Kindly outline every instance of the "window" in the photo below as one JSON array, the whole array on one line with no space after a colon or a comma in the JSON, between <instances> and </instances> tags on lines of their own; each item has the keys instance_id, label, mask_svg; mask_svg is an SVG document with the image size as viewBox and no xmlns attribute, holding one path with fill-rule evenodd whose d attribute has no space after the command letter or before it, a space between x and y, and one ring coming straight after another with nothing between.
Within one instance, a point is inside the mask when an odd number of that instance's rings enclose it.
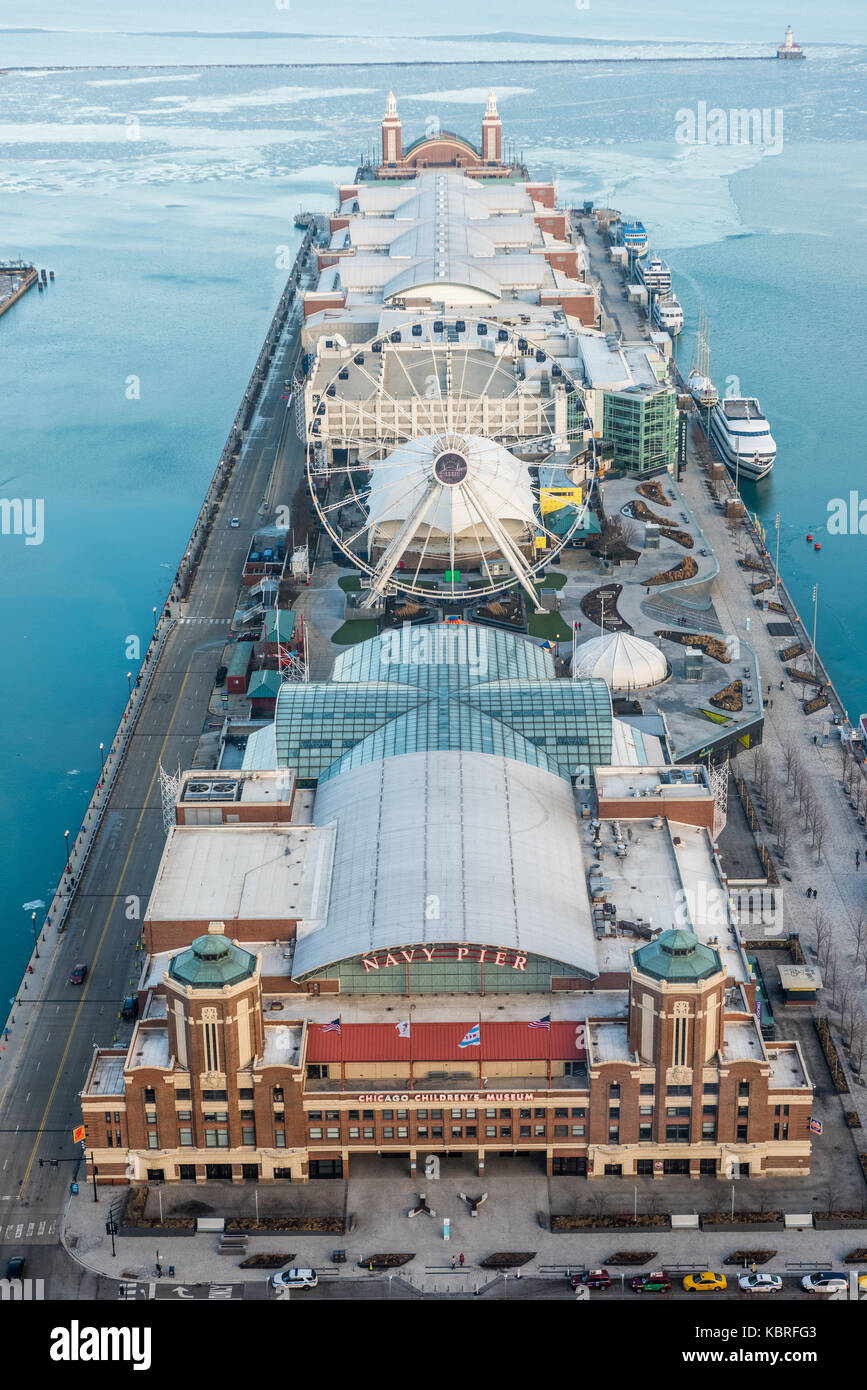
<instances>
[{"instance_id":1,"label":"window","mask_svg":"<svg viewBox=\"0 0 867 1390\"><path fill-rule=\"evenodd\" d=\"M511 1126L502 1126L500 1129L500 1137L507 1138L511 1137L512 1131Z\"/></svg>"},{"instance_id":2,"label":"window","mask_svg":"<svg viewBox=\"0 0 867 1390\"><path fill-rule=\"evenodd\" d=\"M442 1115L443 1113L441 1109L432 1109L431 1112L431 1120L442 1120Z\"/></svg>"},{"instance_id":3,"label":"window","mask_svg":"<svg viewBox=\"0 0 867 1390\"><path fill-rule=\"evenodd\" d=\"M475 1119L477 1114L476 1109L467 1109L465 1113L467 1119Z\"/></svg>"},{"instance_id":4,"label":"window","mask_svg":"<svg viewBox=\"0 0 867 1390\"><path fill-rule=\"evenodd\" d=\"M427 1126L417 1126L417 1136L419 1139L428 1137L428 1130Z\"/></svg>"},{"instance_id":5,"label":"window","mask_svg":"<svg viewBox=\"0 0 867 1390\"><path fill-rule=\"evenodd\" d=\"M547 1119L547 1114L545 1107L537 1107L534 1111L534 1117L537 1119ZM529 1116L529 1111L527 1113Z\"/></svg>"},{"instance_id":6,"label":"window","mask_svg":"<svg viewBox=\"0 0 867 1390\"><path fill-rule=\"evenodd\" d=\"M272 1094L274 1102L284 1102L284 1091L282 1087L274 1087Z\"/></svg>"},{"instance_id":7,"label":"window","mask_svg":"<svg viewBox=\"0 0 867 1390\"><path fill-rule=\"evenodd\" d=\"M359 1128L350 1126L348 1132L348 1137L351 1139L358 1139L360 1135Z\"/></svg>"},{"instance_id":8,"label":"window","mask_svg":"<svg viewBox=\"0 0 867 1390\"><path fill-rule=\"evenodd\" d=\"M117 1124L120 1122L120 1112L114 1111L114 1123ZM788 1114L788 1107L786 1112Z\"/></svg>"},{"instance_id":9,"label":"window","mask_svg":"<svg viewBox=\"0 0 867 1390\"><path fill-rule=\"evenodd\" d=\"M608 1134L608 1143L619 1143L619 1125L609 1125Z\"/></svg>"},{"instance_id":10,"label":"window","mask_svg":"<svg viewBox=\"0 0 867 1390\"><path fill-rule=\"evenodd\" d=\"M788 1140L788 1122L784 1121L782 1127L782 1138L784 1141Z\"/></svg>"},{"instance_id":11,"label":"window","mask_svg":"<svg viewBox=\"0 0 867 1390\"><path fill-rule=\"evenodd\" d=\"M653 1159L638 1159L636 1162L636 1176L653 1177Z\"/></svg>"},{"instance_id":12,"label":"window","mask_svg":"<svg viewBox=\"0 0 867 1390\"><path fill-rule=\"evenodd\" d=\"M748 1124L740 1124L737 1126L736 1139L737 1142L747 1142Z\"/></svg>"},{"instance_id":13,"label":"window","mask_svg":"<svg viewBox=\"0 0 867 1390\"><path fill-rule=\"evenodd\" d=\"M642 1095L654 1095L655 1087L654 1083L642 1083L639 1087L639 1093ZM648 1162L648 1160L640 1160L640 1162L644 1163Z\"/></svg>"},{"instance_id":14,"label":"window","mask_svg":"<svg viewBox=\"0 0 867 1390\"><path fill-rule=\"evenodd\" d=\"M511 1109L508 1108L500 1110L500 1119L511 1119L512 1115Z\"/></svg>"},{"instance_id":15,"label":"window","mask_svg":"<svg viewBox=\"0 0 867 1390\"><path fill-rule=\"evenodd\" d=\"M738 1097L749 1097L750 1091L750 1085L749 1081L742 1081L744 1080L738 1082Z\"/></svg>"},{"instance_id":16,"label":"window","mask_svg":"<svg viewBox=\"0 0 867 1390\"><path fill-rule=\"evenodd\" d=\"M519 1119L531 1118L531 1110L528 1108L524 1109L519 1109Z\"/></svg>"},{"instance_id":17,"label":"window","mask_svg":"<svg viewBox=\"0 0 867 1390\"><path fill-rule=\"evenodd\" d=\"M106 1124L111 1124L112 1120L112 1111L107 1111L109 1112L105 1112L105 1116L104 1116ZM779 1112L779 1107L777 1112Z\"/></svg>"},{"instance_id":18,"label":"window","mask_svg":"<svg viewBox=\"0 0 867 1390\"><path fill-rule=\"evenodd\" d=\"M667 1096L691 1096L692 1088L688 1085L672 1085L667 1087Z\"/></svg>"},{"instance_id":19,"label":"window","mask_svg":"<svg viewBox=\"0 0 867 1390\"><path fill-rule=\"evenodd\" d=\"M773 1137L774 1141L779 1140L780 1134L780 1126L779 1122L775 1122L773 1126Z\"/></svg>"},{"instance_id":20,"label":"window","mask_svg":"<svg viewBox=\"0 0 867 1390\"><path fill-rule=\"evenodd\" d=\"M320 1140L322 1137L322 1127L311 1127L309 1131L309 1138L312 1140Z\"/></svg>"},{"instance_id":21,"label":"window","mask_svg":"<svg viewBox=\"0 0 867 1390\"><path fill-rule=\"evenodd\" d=\"M107 1130L106 1135L106 1147L113 1147L113 1139L111 1130Z\"/></svg>"},{"instance_id":22,"label":"window","mask_svg":"<svg viewBox=\"0 0 867 1390\"><path fill-rule=\"evenodd\" d=\"M719 1091L719 1087L718 1083L709 1083L705 1082L703 1085L704 1092L709 1095L718 1095Z\"/></svg>"},{"instance_id":23,"label":"window","mask_svg":"<svg viewBox=\"0 0 867 1390\"><path fill-rule=\"evenodd\" d=\"M622 1176L622 1165L616 1164L606 1164L604 1167L604 1176Z\"/></svg>"},{"instance_id":24,"label":"window","mask_svg":"<svg viewBox=\"0 0 867 1390\"><path fill-rule=\"evenodd\" d=\"M581 1119L585 1118L585 1108L572 1108L571 1113L572 1118L577 1118Z\"/></svg>"},{"instance_id":25,"label":"window","mask_svg":"<svg viewBox=\"0 0 867 1390\"><path fill-rule=\"evenodd\" d=\"M339 1120L339 1112L335 1110L331 1111L325 1111L325 1117L326 1121L335 1121Z\"/></svg>"},{"instance_id":26,"label":"window","mask_svg":"<svg viewBox=\"0 0 867 1390\"><path fill-rule=\"evenodd\" d=\"M179 1164L179 1179L182 1181L195 1181L196 1171L194 1164Z\"/></svg>"},{"instance_id":27,"label":"window","mask_svg":"<svg viewBox=\"0 0 867 1390\"><path fill-rule=\"evenodd\" d=\"M363 1127L363 1139L374 1139L374 1131L373 1127Z\"/></svg>"},{"instance_id":28,"label":"window","mask_svg":"<svg viewBox=\"0 0 867 1390\"><path fill-rule=\"evenodd\" d=\"M530 1137L531 1131L531 1127L528 1125L521 1125L519 1128L519 1137ZM542 1131L544 1134L544 1127Z\"/></svg>"},{"instance_id":29,"label":"window","mask_svg":"<svg viewBox=\"0 0 867 1390\"><path fill-rule=\"evenodd\" d=\"M666 1142L689 1142L689 1125L675 1125L666 1125Z\"/></svg>"},{"instance_id":30,"label":"window","mask_svg":"<svg viewBox=\"0 0 867 1390\"><path fill-rule=\"evenodd\" d=\"M175 1093L176 1100L190 1100L191 1096L191 1092L190 1089L177 1089Z\"/></svg>"},{"instance_id":31,"label":"window","mask_svg":"<svg viewBox=\"0 0 867 1390\"><path fill-rule=\"evenodd\" d=\"M702 1122L702 1138L705 1140L716 1140L717 1127L715 1119Z\"/></svg>"},{"instance_id":32,"label":"window","mask_svg":"<svg viewBox=\"0 0 867 1390\"><path fill-rule=\"evenodd\" d=\"M486 1137L496 1137L496 1126L489 1125L485 1127L485 1133Z\"/></svg>"},{"instance_id":33,"label":"window","mask_svg":"<svg viewBox=\"0 0 867 1390\"><path fill-rule=\"evenodd\" d=\"M611 1083L609 1086L609 1098L620 1098L620 1083Z\"/></svg>"},{"instance_id":34,"label":"window","mask_svg":"<svg viewBox=\"0 0 867 1390\"><path fill-rule=\"evenodd\" d=\"M583 1137L585 1133L585 1125L572 1125L571 1130L573 1137Z\"/></svg>"},{"instance_id":35,"label":"window","mask_svg":"<svg viewBox=\"0 0 867 1390\"><path fill-rule=\"evenodd\" d=\"M362 1119L366 1121L372 1121L374 1118L374 1114L373 1110L364 1110L362 1113Z\"/></svg>"},{"instance_id":36,"label":"window","mask_svg":"<svg viewBox=\"0 0 867 1390\"><path fill-rule=\"evenodd\" d=\"M182 1110L177 1112L177 1119L180 1121L190 1121L192 1117L192 1112L189 1110Z\"/></svg>"},{"instance_id":37,"label":"window","mask_svg":"<svg viewBox=\"0 0 867 1390\"><path fill-rule=\"evenodd\" d=\"M210 1101L227 1101L227 1092L224 1090L202 1090L202 1099Z\"/></svg>"},{"instance_id":38,"label":"window","mask_svg":"<svg viewBox=\"0 0 867 1390\"><path fill-rule=\"evenodd\" d=\"M568 1109L564 1108L555 1108L554 1113L554 1118L568 1118Z\"/></svg>"},{"instance_id":39,"label":"window","mask_svg":"<svg viewBox=\"0 0 867 1390\"><path fill-rule=\"evenodd\" d=\"M554 1137L568 1137L568 1125L554 1125ZM541 1132L544 1133L544 1127Z\"/></svg>"},{"instance_id":40,"label":"window","mask_svg":"<svg viewBox=\"0 0 867 1390\"><path fill-rule=\"evenodd\" d=\"M454 1125L451 1130L451 1136L454 1138L463 1138L462 1127L460 1126L454 1127Z\"/></svg>"},{"instance_id":41,"label":"window","mask_svg":"<svg viewBox=\"0 0 867 1390\"><path fill-rule=\"evenodd\" d=\"M699 1160L699 1171L701 1175L715 1175L716 1171L716 1160L713 1158L703 1158Z\"/></svg>"},{"instance_id":42,"label":"window","mask_svg":"<svg viewBox=\"0 0 867 1390\"><path fill-rule=\"evenodd\" d=\"M443 1138L443 1131L442 1126L431 1126L431 1138Z\"/></svg>"},{"instance_id":43,"label":"window","mask_svg":"<svg viewBox=\"0 0 867 1390\"><path fill-rule=\"evenodd\" d=\"M180 1128L178 1132L179 1134L179 1146L184 1147L191 1147L193 1144L192 1128Z\"/></svg>"},{"instance_id":44,"label":"window","mask_svg":"<svg viewBox=\"0 0 867 1390\"><path fill-rule=\"evenodd\" d=\"M286 1147L286 1140L285 1129L279 1126L275 1131L275 1147L282 1148Z\"/></svg>"},{"instance_id":45,"label":"window","mask_svg":"<svg viewBox=\"0 0 867 1390\"><path fill-rule=\"evenodd\" d=\"M351 1121L358 1121L360 1117L360 1112L357 1110L348 1110L348 1119Z\"/></svg>"},{"instance_id":46,"label":"window","mask_svg":"<svg viewBox=\"0 0 867 1390\"><path fill-rule=\"evenodd\" d=\"M716 1117L717 1113L717 1103L713 1102L708 1104L707 1103L703 1105L702 1110L703 1115Z\"/></svg>"},{"instance_id":47,"label":"window","mask_svg":"<svg viewBox=\"0 0 867 1390\"><path fill-rule=\"evenodd\" d=\"M428 1118L428 1113L427 1109L419 1109L417 1112L417 1119L420 1121L426 1121Z\"/></svg>"},{"instance_id":48,"label":"window","mask_svg":"<svg viewBox=\"0 0 867 1390\"><path fill-rule=\"evenodd\" d=\"M242 1121L254 1121L255 1117L255 1111L245 1109L240 1112L240 1117Z\"/></svg>"},{"instance_id":49,"label":"window","mask_svg":"<svg viewBox=\"0 0 867 1390\"><path fill-rule=\"evenodd\" d=\"M408 1137L408 1128L405 1126L399 1126L397 1130L397 1136L399 1139Z\"/></svg>"},{"instance_id":50,"label":"window","mask_svg":"<svg viewBox=\"0 0 867 1390\"><path fill-rule=\"evenodd\" d=\"M203 1117L205 1121L218 1122L226 1122L227 1117L226 1112L220 1111L222 1112L205 1112Z\"/></svg>"},{"instance_id":51,"label":"window","mask_svg":"<svg viewBox=\"0 0 867 1390\"><path fill-rule=\"evenodd\" d=\"M471 1138L477 1138L477 1126L466 1126L466 1137Z\"/></svg>"},{"instance_id":52,"label":"window","mask_svg":"<svg viewBox=\"0 0 867 1390\"><path fill-rule=\"evenodd\" d=\"M394 1139L394 1130L393 1126L387 1126L383 1127L382 1134L383 1139Z\"/></svg>"},{"instance_id":53,"label":"window","mask_svg":"<svg viewBox=\"0 0 867 1390\"><path fill-rule=\"evenodd\" d=\"M256 1139L255 1134L255 1127L246 1127L242 1126L241 1135L241 1141L243 1146L255 1146Z\"/></svg>"},{"instance_id":54,"label":"window","mask_svg":"<svg viewBox=\"0 0 867 1390\"><path fill-rule=\"evenodd\" d=\"M146 1110L146 1123L151 1124L155 1124L157 1119L156 1113L156 1109L150 1110Z\"/></svg>"},{"instance_id":55,"label":"window","mask_svg":"<svg viewBox=\"0 0 867 1390\"><path fill-rule=\"evenodd\" d=\"M313 1120L320 1121L323 1116L321 1110L311 1110L307 1112L308 1114L308 1119Z\"/></svg>"},{"instance_id":56,"label":"window","mask_svg":"<svg viewBox=\"0 0 867 1390\"><path fill-rule=\"evenodd\" d=\"M335 1126L335 1127L326 1127L326 1138L331 1139L338 1139L340 1136L340 1128Z\"/></svg>"},{"instance_id":57,"label":"window","mask_svg":"<svg viewBox=\"0 0 867 1390\"><path fill-rule=\"evenodd\" d=\"M652 1140L652 1124L639 1124L639 1142L648 1142Z\"/></svg>"},{"instance_id":58,"label":"window","mask_svg":"<svg viewBox=\"0 0 867 1390\"><path fill-rule=\"evenodd\" d=\"M408 1113L406 1109L397 1109L397 1116L398 1120L406 1120L408 1116Z\"/></svg>"},{"instance_id":59,"label":"window","mask_svg":"<svg viewBox=\"0 0 867 1390\"><path fill-rule=\"evenodd\" d=\"M670 1106L665 1108L667 1117L689 1118L691 1113L690 1106L680 1106L674 1107Z\"/></svg>"},{"instance_id":60,"label":"window","mask_svg":"<svg viewBox=\"0 0 867 1390\"><path fill-rule=\"evenodd\" d=\"M147 1087L149 1088L145 1088L144 1097L145 1104L149 1104L151 1105L155 1104L155 1092L154 1088Z\"/></svg>"},{"instance_id":61,"label":"window","mask_svg":"<svg viewBox=\"0 0 867 1390\"><path fill-rule=\"evenodd\" d=\"M148 1147L151 1149L156 1149L159 1147L158 1140L158 1133L154 1130L150 1130L148 1133Z\"/></svg>"},{"instance_id":62,"label":"window","mask_svg":"<svg viewBox=\"0 0 867 1390\"><path fill-rule=\"evenodd\" d=\"M116 1146L121 1147L121 1130L116 1130L115 1134Z\"/></svg>"},{"instance_id":63,"label":"window","mask_svg":"<svg viewBox=\"0 0 867 1390\"><path fill-rule=\"evenodd\" d=\"M394 1116L392 1109L387 1109L382 1111L382 1119L385 1121L389 1121L393 1120Z\"/></svg>"},{"instance_id":64,"label":"window","mask_svg":"<svg viewBox=\"0 0 867 1390\"><path fill-rule=\"evenodd\" d=\"M496 1113L497 1113L495 1108L487 1108L485 1112L487 1118L496 1118Z\"/></svg>"},{"instance_id":65,"label":"window","mask_svg":"<svg viewBox=\"0 0 867 1390\"><path fill-rule=\"evenodd\" d=\"M652 1116L653 1112L653 1106L639 1106L639 1116Z\"/></svg>"},{"instance_id":66,"label":"window","mask_svg":"<svg viewBox=\"0 0 867 1390\"><path fill-rule=\"evenodd\" d=\"M451 1109L451 1119L462 1119L462 1113L461 1109Z\"/></svg>"},{"instance_id":67,"label":"window","mask_svg":"<svg viewBox=\"0 0 867 1390\"><path fill-rule=\"evenodd\" d=\"M329 1073L329 1068L327 1064L308 1064L306 1069L307 1079L328 1079Z\"/></svg>"},{"instance_id":68,"label":"window","mask_svg":"<svg viewBox=\"0 0 867 1390\"><path fill-rule=\"evenodd\" d=\"M238 1093L240 1100L254 1100L254 1093L253 1088L240 1088Z\"/></svg>"},{"instance_id":69,"label":"window","mask_svg":"<svg viewBox=\"0 0 867 1390\"><path fill-rule=\"evenodd\" d=\"M564 1076L580 1076L585 1070L585 1063L574 1061L564 1061Z\"/></svg>"}]
</instances>

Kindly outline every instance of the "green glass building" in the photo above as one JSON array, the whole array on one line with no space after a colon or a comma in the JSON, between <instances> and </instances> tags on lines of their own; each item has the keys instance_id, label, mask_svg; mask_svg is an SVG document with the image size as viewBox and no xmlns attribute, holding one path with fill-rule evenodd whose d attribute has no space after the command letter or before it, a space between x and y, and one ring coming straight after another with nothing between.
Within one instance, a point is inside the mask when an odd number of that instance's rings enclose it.
<instances>
[{"instance_id":1,"label":"green glass building","mask_svg":"<svg viewBox=\"0 0 867 1390\"><path fill-rule=\"evenodd\" d=\"M642 477L673 469L677 451L677 421L676 398L673 388L661 385L658 389L632 388L619 392L605 392L603 407L603 436L614 445L614 467L633 476Z\"/></svg>"}]
</instances>

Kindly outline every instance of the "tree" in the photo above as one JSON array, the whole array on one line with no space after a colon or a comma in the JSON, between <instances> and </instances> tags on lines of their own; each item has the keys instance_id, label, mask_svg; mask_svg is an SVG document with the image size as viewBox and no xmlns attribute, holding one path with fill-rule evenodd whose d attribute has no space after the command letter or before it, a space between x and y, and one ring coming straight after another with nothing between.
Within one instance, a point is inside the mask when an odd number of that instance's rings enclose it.
<instances>
[{"instance_id":1,"label":"tree","mask_svg":"<svg viewBox=\"0 0 867 1390\"><path fill-rule=\"evenodd\" d=\"M792 828L792 818L788 808L784 805L780 815L777 830L777 837L779 849L783 859L785 861Z\"/></svg>"},{"instance_id":2,"label":"tree","mask_svg":"<svg viewBox=\"0 0 867 1390\"><path fill-rule=\"evenodd\" d=\"M855 966L860 962L862 952L867 944L867 919L863 912L859 912L856 918L850 923L849 934L853 948L853 959Z\"/></svg>"},{"instance_id":3,"label":"tree","mask_svg":"<svg viewBox=\"0 0 867 1390\"><path fill-rule=\"evenodd\" d=\"M815 914L815 926L816 952L821 968L825 970L831 946L832 933L830 920L822 909L817 908Z\"/></svg>"},{"instance_id":4,"label":"tree","mask_svg":"<svg viewBox=\"0 0 867 1390\"><path fill-rule=\"evenodd\" d=\"M783 745L782 750L783 764L785 769L786 781L787 787L792 779L794 766L799 757L798 752L792 743L789 741Z\"/></svg>"},{"instance_id":5,"label":"tree","mask_svg":"<svg viewBox=\"0 0 867 1390\"><path fill-rule=\"evenodd\" d=\"M867 1022L863 1010L859 1006L856 1010L852 1023L850 1038L850 1062L858 1080L861 1081L861 1074L867 1048Z\"/></svg>"},{"instance_id":6,"label":"tree","mask_svg":"<svg viewBox=\"0 0 867 1390\"><path fill-rule=\"evenodd\" d=\"M812 841L817 853L817 862L821 861L822 846L828 830L828 819L827 814L822 806L817 804L813 807L811 823L812 833Z\"/></svg>"}]
</instances>

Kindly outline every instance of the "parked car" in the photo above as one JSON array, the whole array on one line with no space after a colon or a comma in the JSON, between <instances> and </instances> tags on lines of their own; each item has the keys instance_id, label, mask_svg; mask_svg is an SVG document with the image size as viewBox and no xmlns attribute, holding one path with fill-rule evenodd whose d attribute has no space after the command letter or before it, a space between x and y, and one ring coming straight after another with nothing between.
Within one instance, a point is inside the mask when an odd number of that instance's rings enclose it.
<instances>
[{"instance_id":1,"label":"parked car","mask_svg":"<svg viewBox=\"0 0 867 1390\"><path fill-rule=\"evenodd\" d=\"M611 1287L611 1277L606 1269L595 1269L571 1275L571 1287L576 1288L583 1286L594 1289L606 1289Z\"/></svg>"},{"instance_id":2,"label":"parked car","mask_svg":"<svg viewBox=\"0 0 867 1390\"><path fill-rule=\"evenodd\" d=\"M294 1268L287 1271L278 1272L272 1276L271 1283L274 1288L291 1289L301 1289L315 1287L318 1283L318 1276L312 1268Z\"/></svg>"},{"instance_id":3,"label":"parked car","mask_svg":"<svg viewBox=\"0 0 867 1390\"><path fill-rule=\"evenodd\" d=\"M227 667L224 665L220 665L217 670L216 674L215 683L216 687L221 687L225 682L227 674Z\"/></svg>"},{"instance_id":4,"label":"parked car","mask_svg":"<svg viewBox=\"0 0 867 1390\"><path fill-rule=\"evenodd\" d=\"M230 527L234 529L239 528L240 524L240 519L237 517L232 517L230 523Z\"/></svg>"},{"instance_id":5,"label":"parked car","mask_svg":"<svg viewBox=\"0 0 867 1390\"><path fill-rule=\"evenodd\" d=\"M656 1292L671 1291L671 1279L663 1272L659 1271L635 1276L631 1282L632 1290L636 1292Z\"/></svg>"},{"instance_id":6,"label":"parked car","mask_svg":"<svg viewBox=\"0 0 867 1390\"><path fill-rule=\"evenodd\" d=\"M824 1293L847 1291L849 1286L848 1276L845 1274L819 1271L804 1276L801 1281L802 1286L806 1291Z\"/></svg>"},{"instance_id":7,"label":"parked car","mask_svg":"<svg viewBox=\"0 0 867 1390\"><path fill-rule=\"evenodd\" d=\"M22 1279L26 1263L25 1256L17 1255L9 1258L6 1268L6 1279Z\"/></svg>"},{"instance_id":8,"label":"parked car","mask_svg":"<svg viewBox=\"0 0 867 1390\"><path fill-rule=\"evenodd\" d=\"M78 985L83 984L88 972L88 966L84 963L77 963L69 976L69 984L74 985Z\"/></svg>"},{"instance_id":9,"label":"parked car","mask_svg":"<svg viewBox=\"0 0 867 1390\"><path fill-rule=\"evenodd\" d=\"M131 994L124 998L122 1006L121 1015L124 1020L137 1019L139 1006L137 995Z\"/></svg>"},{"instance_id":10,"label":"parked car","mask_svg":"<svg viewBox=\"0 0 867 1390\"><path fill-rule=\"evenodd\" d=\"M728 1285L725 1275L715 1273L711 1271L705 1271L695 1275L686 1276L683 1281L683 1287L685 1291L693 1292L714 1291L724 1291Z\"/></svg>"},{"instance_id":11,"label":"parked car","mask_svg":"<svg viewBox=\"0 0 867 1390\"><path fill-rule=\"evenodd\" d=\"M767 1273L750 1273L740 1277L738 1282L741 1290L756 1293L762 1293L782 1290L783 1282L780 1276Z\"/></svg>"}]
</instances>

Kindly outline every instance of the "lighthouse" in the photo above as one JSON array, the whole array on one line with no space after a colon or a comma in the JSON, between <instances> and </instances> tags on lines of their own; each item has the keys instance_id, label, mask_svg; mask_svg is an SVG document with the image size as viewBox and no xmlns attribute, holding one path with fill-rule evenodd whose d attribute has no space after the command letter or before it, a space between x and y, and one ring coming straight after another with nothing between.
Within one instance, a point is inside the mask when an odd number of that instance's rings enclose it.
<instances>
[{"instance_id":1,"label":"lighthouse","mask_svg":"<svg viewBox=\"0 0 867 1390\"><path fill-rule=\"evenodd\" d=\"M806 56L801 46L794 41L792 28L790 24L786 30L783 44L778 47L777 54L778 59L804 59Z\"/></svg>"}]
</instances>

